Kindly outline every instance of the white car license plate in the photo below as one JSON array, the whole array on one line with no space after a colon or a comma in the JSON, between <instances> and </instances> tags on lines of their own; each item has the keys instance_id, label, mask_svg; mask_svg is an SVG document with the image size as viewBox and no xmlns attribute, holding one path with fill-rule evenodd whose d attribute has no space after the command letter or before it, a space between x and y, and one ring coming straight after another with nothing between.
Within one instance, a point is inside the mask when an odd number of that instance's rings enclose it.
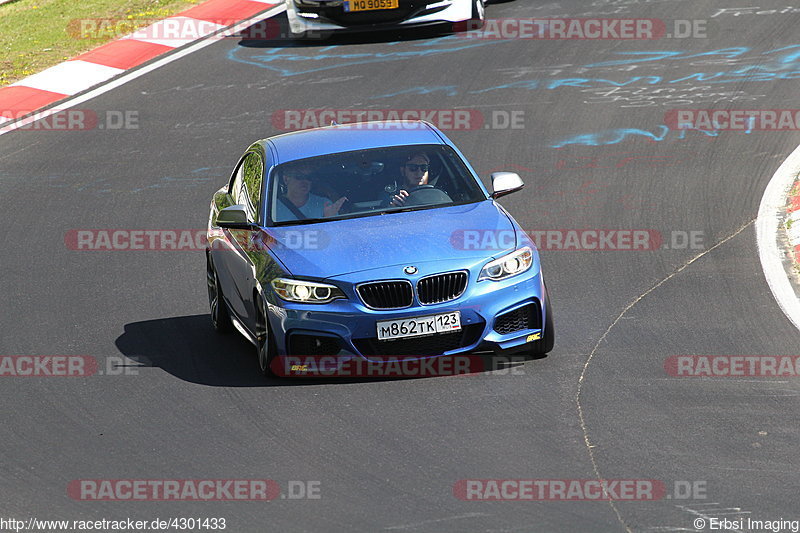
<instances>
[{"instance_id":1,"label":"white car license plate","mask_svg":"<svg viewBox=\"0 0 800 533\"><path fill-rule=\"evenodd\" d=\"M435 315L377 322L377 328L378 340L389 340L429 335L452 332L461 330L460 315L460 311L451 312Z\"/></svg>"},{"instance_id":2,"label":"white car license plate","mask_svg":"<svg viewBox=\"0 0 800 533\"><path fill-rule=\"evenodd\" d=\"M399 6L399 0L349 0L344 3L344 8L345 12L354 12L371 10L390 9L397 9Z\"/></svg>"}]
</instances>

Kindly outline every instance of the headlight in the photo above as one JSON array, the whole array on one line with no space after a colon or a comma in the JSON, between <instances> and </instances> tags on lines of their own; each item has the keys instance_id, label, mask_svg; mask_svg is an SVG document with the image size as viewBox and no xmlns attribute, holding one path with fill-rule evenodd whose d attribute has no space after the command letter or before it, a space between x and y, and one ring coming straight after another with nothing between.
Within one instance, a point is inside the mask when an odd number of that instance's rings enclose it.
<instances>
[{"instance_id":1,"label":"headlight","mask_svg":"<svg viewBox=\"0 0 800 533\"><path fill-rule=\"evenodd\" d=\"M333 285L328 284L282 278L273 279L271 284L277 295L284 300L292 302L305 303L322 304L330 302L336 299L347 298L340 289Z\"/></svg>"},{"instance_id":2,"label":"headlight","mask_svg":"<svg viewBox=\"0 0 800 533\"><path fill-rule=\"evenodd\" d=\"M478 278L478 281L488 279L498 281L516 275L520 274L530 269L533 263L533 254L531 248L525 247L490 262L484 266Z\"/></svg>"}]
</instances>

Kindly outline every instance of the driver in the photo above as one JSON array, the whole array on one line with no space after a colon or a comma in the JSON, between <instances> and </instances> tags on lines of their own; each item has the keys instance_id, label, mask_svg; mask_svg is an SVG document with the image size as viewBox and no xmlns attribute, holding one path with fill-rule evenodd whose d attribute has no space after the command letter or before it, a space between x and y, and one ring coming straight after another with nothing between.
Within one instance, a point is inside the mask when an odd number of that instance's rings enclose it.
<instances>
[{"instance_id":1,"label":"driver","mask_svg":"<svg viewBox=\"0 0 800 533\"><path fill-rule=\"evenodd\" d=\"M399 207L403 206L412 189L428 184L430 159L425 152L415 152L409 156L400 168L401 177L400 190L395 194L390 197L389 205Z\"/></svg>"}]
</instances>

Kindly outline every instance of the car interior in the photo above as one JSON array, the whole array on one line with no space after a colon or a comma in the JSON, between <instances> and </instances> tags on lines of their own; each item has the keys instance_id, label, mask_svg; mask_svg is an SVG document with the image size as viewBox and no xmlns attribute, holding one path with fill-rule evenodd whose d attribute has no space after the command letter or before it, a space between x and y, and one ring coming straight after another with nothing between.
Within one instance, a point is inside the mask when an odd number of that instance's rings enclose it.
<instances>
[{"instance_id":1,"label":"car interior","mask_svg":"<svg viewBox=\"0 0 800 533\"><path fill-rule=\"evenodd\" d=\"M442 205L478 200L479 189L474 180L456 154L445 146L427 146L397 147L348 152L302 160L315 168L312 177L311 193L334 202L343 196L348 199L340 210L339 215L367 214L396 208L387 204L390 197L401 189L407 190L410 194L406 201L406 207ZM400 168L410 155L422 151L430 158L428 184L411 190L404 186ZM273 174L272 207L281 193L282 169L285 165L280 165Z\"/></svg>"}]
</instances>

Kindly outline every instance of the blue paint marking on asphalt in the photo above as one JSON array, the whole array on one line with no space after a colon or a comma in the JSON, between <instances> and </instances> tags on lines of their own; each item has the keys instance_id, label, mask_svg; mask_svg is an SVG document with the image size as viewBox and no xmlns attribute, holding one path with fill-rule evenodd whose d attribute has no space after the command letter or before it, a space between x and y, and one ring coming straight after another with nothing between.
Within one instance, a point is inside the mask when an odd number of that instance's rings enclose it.
<instances>
[{"instance_id":1,"label":"blue paint marking on asphalt","mask_svg":"<svg viewBox=\"0 0 800 533\"><path fill-rule=\"evenodd\" d=\"M795 49L795 53L791 54L787 54L782 58L778 60L781 62L787 64L794 64L800 60L800 45L796 44L795 45L791 45L772 50L764 53L764 55L782 51Z\"/></svg>"},{"instance_id":2,"label":"blue paint marking on asphalt","mask_svg":"<svg viewBox=\"0 0 800 533\"><path fill-rule=\"evenodd\" d=\"M714 72L697 72L677 78L669 78L657 75L633 76L621 81L594 77L575 77L556 79L537 79L521 80L472 91L468 94L479 94L506 89L553 90L563 87L594 88L687 83L721 84L794 79L800 78L800 44L792 44L760 53L765 61L754 58L755 64L737 65L733 69ZM453 42L455 35L414 44L415 49L396 52L352 52L338 53L339 46L323 47L312 56L287 52L282 49L272 49L248 59L237 56L242 48L236 48L228 52L229 59L275 71L284 77L305 74L354 65L411 59L465 50L502 41L488 41L465 43L460 38L454 47L441 47ZM617 52L618 59L583 65L580 69L588 69L679 61L692 59L715 58L722 60L741 60L753 51L748 47L729 47L705 52L689 52L672 50ZM631 138L644 138L653 142L660 142L668 138L671 129L659 124L653 132L636 128L619 128L577 135L551 145L552 149L572 145L595 146L615 145ZM390 98L402 95L419 95L443 93L447 96L459 95L457 85L417 86L371 97L371 99ZM709 137L717 137L720 131L694 130ZM675 134L676 139L685 139L689 130L680 130ZM288 64L296 63L302 67L295 68L280 64L281 60ZM323 61L324 66L303 67ZM398 46L399 42L387 43L391 46ZM752 133L750 126L744 134Z\"/></svg>"},{"instance_id":3,"label":"blue paint marking on asphalt","mask_svg":"<svg viewBox=\"0 0 800 533\"><path fill-rule=\"evenodd\" d=\"M755 122L755 117L753 116L749 116L748 119L748 125L745 134L750 134L753 130L753 129Z\"/></svg>"},{"instance_id":4,"label":"blue paint marking on asphalt","mask_svg":"<svg viewBox=\"0 0 800 533\"><path fill-rule=\"evenodd\" d=\"M624 81L615 81L602 78L569 78L553 80L523 80L478 90L471 91L471 95L506 89L525 88L532 90L541 88L551 90L565 86L585 88L596 88L635 85L657 85L662 83L671 84L693 81L701 82L708 85L712 84L739 83L758 81L768 81L800 79L800 69L786 72L751 72L755 70L766 70L762 66L748 66L727 72L707 73L696 73L676 79L667 79L660 76L636 76Z\"/></svg>"},{"instance_id":5,"label":"blue paint marking on asphalt","mask_svg":"<svg viewBox=\"0 0 800 533\"><path fill-rule=\"evenodd\" d=\"M615 52L614 55L625 56L631 56L631 59L625 59L606 61L585 65L585 68L591 68L612 66L627 65L653 61L658 61L666 59L686 59L710 56L719 56L730 59L738 57L752 50L747 47L733 47L731 48L725 48L707 52L689 53L678 51L649 51Z\"/></svg>"},{"instance_id":6,"label":"blue paint marking on asphalt","mask_svg":"<svg viewBox=\"0 0 800 533\"><path fill-rule=\"evenodd\" d=\"M750 81L767 81L800 78L800 45L790 45L763 52L760 56L770 56L766 62L740 66L726 71L710 72L698 72L678 78L671 79L660 76L633 76L620 82L603 78L573 78L537 80L522 80L483 89L472 91L474 95L498 90L520 88L532 90L539 89L552 90L564 86L587 88L612 86L674 84L690 82L701 82L705 84L738 83ZM576 135L551 145L551 148L562 148L569 145L596 146L615 145L632 138L643 138L653 142L661 142L670 137L670 129L664 125L660 125L653 131L634 128L618 128ZM738 59L752 51L747 47L734 47L689 54L678 51L620 52L620 56L629 56L629 59L608 61L586 65L582 68L596 68L662 61L670 61L714 57L726 59ZM689 131L696 131L708 137L717 137L720 130L684 129L676 132L675 139L685 139ZM751 119L745 134L751 134L753 124Z\"/></svg>"},{"instance_id":7,"label":"blue paint marking on asphalt","mask_svg":"<svg viewBox=\"0 0 800 533\"><path fill-rule=\"evenodd\" d=\"M713 72L697 72L677 78L668 78L661 76L634 76L622 81L609 80L604 78L580 77L541 80L537 79L523 80L472 91L474 95L498 90L519 88L552 90L565 86L587 88L614 86L672 84L688 82L702 82L706 84L717 84L796 79L800 78L800 45L795 44L763 52L759 56L771 56L763 63L744 65L728 70ZM737 59L752 51L749 47L733 47L698 53L688 53L676 51L616 52L621 56L630 56L630 58L589 64L580 67L586 69L646 63L716 57L724 59Z\"/></svg>"},{"instance_id":8,"label":"blue paint marking on asphalt","mask_svg":"<svg viewBox=\"0 0 800 533\"><path fill-rule=\"evenodd\" d=\"M453 96L458 94L457 86L453 85L445 86L415 87L372 97L370 98L373 99L388 98L403 95L408 95L419 94L417 95L429 94L437 92L444 92L446 96Z\"/></svg>"},{"instance_id":9,"label":"blue paint marking on asphalt","mask_svg":"<svg viewBox=\"0 0 800 533\"><path fill-rule=\"evenodd\" d=\"M765 63L738 66L729 70L713 72L697 72L676 78L672 78L656 75L632 76L626 79L614 80L603 77L574 77L555 79L536 79L518 80L503 84L470 91L469 94L481 94L501 90L521 89L536 90L554 90L563 87L592 88L617 87L701 82L705 84L717 84L800 79L800 45L790 45L760 53L768 58ZM632 56L628 59L602 62L576 67L582 69L597 68L653 62L718 57L724 59L738 59L752 49L746 47L736 47L696 53L677 51L616 52L622 56ZM419 86L372 97L372 99L389 98L404 94L425 94L442 91L449 97L459 94L453 86L435 87Z\"/></svg>"},{"instance_id":10,"label":"blue paint marking on asphalt","mask_svg":"<svg viewBox=\"0 0 800 533\"><path fill-rule=\"evenodd\" d=\"M549 90L553 90L562 87L571 87L588 88L613 86L620 87L641 83L647 85L656 85L662 81L661 76L635 76L625 81L618 81L601 78L566 78L551 80L523 80L483 89L471 91L470 94L478 94L503 89L522 88L526 88L531 90L541 88Z\"/></svg>"},{"instance_id":11,"label":"blue paint marking on asphalt","mask_svg":"<svg viewBox=\"0 0 800 533\"><path fill-rule=\"evenodd\" d=\"M285 77L313 73L350 66L420 58L437 55L462 51L492 44L497 44L503 41L468 41L453 35L413 44L410 50L383 52L353 52L353 47L329 46L317 50L312 54L297 53L291 48L275 48L247 57L243 57L244 52L250 50L244 47L235 47L226 54L230 60L274 71ZM385 43L389 46L398 46L401 41ZM301 50L308 51L307 47Z\"/></svg>"},{"instance_id":12,"label":"blue paint marking on asphalt","mask_svg":"<svg viewBox=\"0 0 800 533\"><path fill-rule=\"evenodd\" d=\"M634 136L643 136L654 141L660 141L665 139L670 130L665 124L658 127L659 134L640 129L634 128L620 128L605 130L601 132L577 135L555 144L551 145L552 148L561 148L568 145L600 146L617 144L629 137Z\"/></svg>"},{"instance_id":13,"label":"blue paint marking on asphalt","mask_svg":"<svg viewBox=\"0 0 800 533\"><path fill-rule=\"evenodd\" d=\"M605 130L593 133L581 134L574 136L554 144L549 147L558 149L570 145L597 146L604 146L618 144L630 138L643 138L655 142L663 141L667 139L671 130L665 125L658 125L655 132L636 128L620 128ZM680 140L685 139L689 131L696 131L708 137L715 137L719 135L719 131L713 130L712 131L692 128L678 130L674 138Z\"/></svg>"}]
</instances>

